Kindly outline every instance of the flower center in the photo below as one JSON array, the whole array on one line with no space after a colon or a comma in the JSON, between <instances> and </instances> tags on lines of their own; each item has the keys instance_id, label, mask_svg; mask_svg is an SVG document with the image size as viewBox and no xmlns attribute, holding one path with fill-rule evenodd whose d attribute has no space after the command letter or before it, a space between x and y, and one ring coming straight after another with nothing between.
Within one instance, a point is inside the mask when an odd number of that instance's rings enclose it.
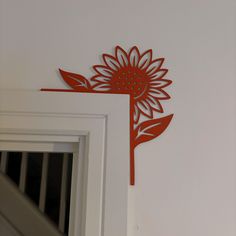
<instances>
[{"instance_id":1,"label":"flower center","mask_svg":"<svg viewBox=\"0 0 236 236\"><path fill-rule=\"evenodd\" d=\"M128 92L132 95L133 95L135 99L138 99L145 95L145 93L149 87L149 78L147 74L143 71L138 68L134 67L129 67L131 68L121 68L116 72L113 74L111 82L112 89L118 92Z\"/></svg>"}]
</instances>

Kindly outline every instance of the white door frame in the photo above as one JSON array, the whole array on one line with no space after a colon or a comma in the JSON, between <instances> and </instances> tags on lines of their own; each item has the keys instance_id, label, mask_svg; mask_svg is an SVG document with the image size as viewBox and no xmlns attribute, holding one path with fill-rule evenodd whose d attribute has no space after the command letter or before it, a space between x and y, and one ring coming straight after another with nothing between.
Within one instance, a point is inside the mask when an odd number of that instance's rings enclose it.
<instances>
[{"instance_id":1,"label":"white door frame","mask_svg":"<svg viewBox=\"0 0 236 236\"><path fill-rule=\"evenodd\" d=\"M19 91L0 91L0 149L9 149L13 142L16 144L29 146L31 142L36 142L53 149L53 143L76 143L81 145L86 148L79 148L79 158L84 155L87 165L86 183L83 187L86 199L82 220L79 219L79 213L81 210L81 205L78 200L78 189L82 187L80 186L74 190L72 202L75 202L74 211L74 223L72 228L73 236L127 236L127 213L129 177L129 95L91 94L82 94L74 92L67 93L57 92ZM78 181L78 170L81 166L78 161L73 170ZM77 181L77 185L82 184Z\"/></svg>"}]
</instances>

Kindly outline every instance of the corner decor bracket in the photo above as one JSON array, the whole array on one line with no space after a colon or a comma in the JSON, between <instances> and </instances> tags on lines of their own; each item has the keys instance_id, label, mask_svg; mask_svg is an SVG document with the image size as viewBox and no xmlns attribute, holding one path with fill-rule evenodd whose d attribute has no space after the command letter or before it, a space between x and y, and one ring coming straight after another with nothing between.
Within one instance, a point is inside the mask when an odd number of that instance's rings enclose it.
<instances>
[{"instance_id":1,"label":"corner decor bracket","mask_svg":"<svg viewBox=\"0 0 236 236\"><path fill-rule=\"evenodd\" d=\"M41 89L41 91L81 92L90 93L126 94L130 94L130 184L135 185L135 164L134 151L135 147L144 142L149 141L159 136L165 131L172 119L173 114L162 117L154 118L158 113L163 113L164 111L160 101L170 99L170 96L163 90L173 82L165 78L168 71L168 69L162 68L164 62L164 58L153 59L153 53L151 49L141 53L136 45L127 52L119 46L116 46L114 55L104 54L102 56L104 63L103 65L94 65L93 67L95 74L89 80L80 74L72 73L59 69L61 75L63 79L72 89Z\"/></svg>"}]
</instances>

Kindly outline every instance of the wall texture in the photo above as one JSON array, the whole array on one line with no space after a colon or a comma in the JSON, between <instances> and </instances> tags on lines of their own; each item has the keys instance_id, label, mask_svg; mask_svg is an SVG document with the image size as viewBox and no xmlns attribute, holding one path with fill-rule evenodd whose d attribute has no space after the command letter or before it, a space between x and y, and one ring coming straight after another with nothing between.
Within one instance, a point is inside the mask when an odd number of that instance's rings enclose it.
<instances>
[{"instance_id":1,"label":"wall texture","mask_svg":"<svg viewBox=\"0 0 236 236\"><path fill-rule=\"evenodd\" d=\"M136 148L136 186L130 189L129 226L130 236L236 236L236 144L236 83L236 0L181 0L177 1L171 0L102 0L98 1L92 0L24 0L18 1L0 0L0 89L39 89L43 87L62 88L66 86L60 78L57 71L59 67L69 71L81 73L88 77L92 75L91 66L100 62L100 55L104 52L111 53L114 46L119 45L127 49L134 45L138 45L142 51L153 47L155 57L166 57L165 66L170 70L167 76L175 82L168 90L173 99L164 103L166 114L174 113L175 117L167 131L159 138Z\"/></svg>"}]
</instances>

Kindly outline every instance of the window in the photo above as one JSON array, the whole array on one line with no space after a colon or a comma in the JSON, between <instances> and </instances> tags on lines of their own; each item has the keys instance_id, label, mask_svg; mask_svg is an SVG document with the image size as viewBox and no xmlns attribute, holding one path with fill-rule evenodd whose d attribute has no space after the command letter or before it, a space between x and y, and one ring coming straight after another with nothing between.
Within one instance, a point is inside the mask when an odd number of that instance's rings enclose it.
<instances>
[{"instance_id":1,"label":"window","mask_svg":"<svg viewBox=\"0 0 236 236\"><path fill-rule=\"evenodd\" d=\"M8 152L4 151L0 153L0 163L2 173L13 181L18 188L18 190L27 196L41 212L45 214L63 235L68 235L69 227L70 198L71 188L71 180L73 157L73 153L43 152ZM2 214L9 219L11 219L10 214L16 214L16 211L11 212L7 211ZM28 227L28 221L25 226L21 225L23 227Z\"/></svg>"}]
</instances>

